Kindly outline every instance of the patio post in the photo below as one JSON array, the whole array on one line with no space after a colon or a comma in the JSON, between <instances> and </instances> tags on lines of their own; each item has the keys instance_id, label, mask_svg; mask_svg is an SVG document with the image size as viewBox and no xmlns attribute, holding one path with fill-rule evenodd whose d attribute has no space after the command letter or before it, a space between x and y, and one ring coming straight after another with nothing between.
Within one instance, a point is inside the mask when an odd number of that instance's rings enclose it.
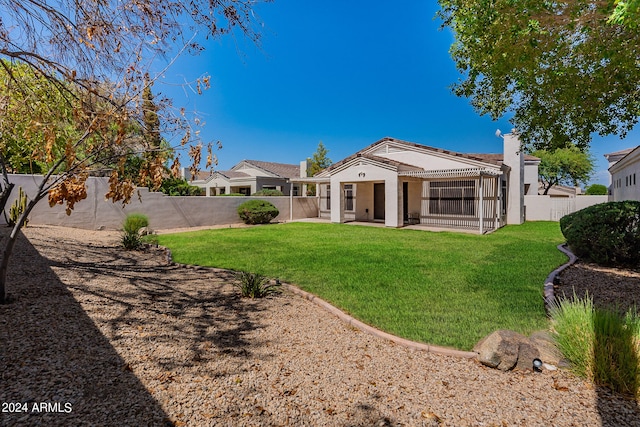
<instances>
[{"instance_id":1,"label":"patio post","mask_svg":"<svg viewBox=\"0 0 640 427\"><path fill-rule=\"evenodd\" d=\"M483 232L483 220L484 216L483 197L483 177L482 172L480 172L480 176L479 181L480 179L479 188L480 195L479 200L479 231L482 236Z\"/></svg>"},{"instance_id":2,"label":"patio post","mask_svg":"<svg viewBox=\"0 0 640 427\"><path fill-rule=\"evenodd\" d=\"M290 210L289 221L291 222L293 219L293 185L294 187L293 181L290 181L290 195L289 199L290 203Z\"/></svg>"}]
</instances>

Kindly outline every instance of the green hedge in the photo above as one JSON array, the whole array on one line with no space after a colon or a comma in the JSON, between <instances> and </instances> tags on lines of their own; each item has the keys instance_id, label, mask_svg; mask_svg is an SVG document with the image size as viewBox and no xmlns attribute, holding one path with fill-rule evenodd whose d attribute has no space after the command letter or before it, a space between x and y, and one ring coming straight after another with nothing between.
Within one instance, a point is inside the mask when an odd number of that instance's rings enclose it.
<instances>
[{"instance_id":1,"label":"green hedge","mask_svg":"<svg viewBox=\"0 0 640 427\"><path fill-rule=\"evenodd\" d=\"M640 201L624 201L604 203L588 207L569 215L564 216L560 221L560 228L570 248L577 256L601 265L640 267Z\"/></svg>"},{"instance_id":2,"label":"green hedge","mask_svg":"<svg viewBox=\"0 0 640 427\"><path fill-rule=\"evenodd\" d=\"M262 189L251 195L254 196L283 196L283 194L280 190L270 189Z\"/></svg>"},{"instance_id":3,"label":"green hedge","mask_svg":"<svg viewBox=\"0 0 640 427\"><path fill-rule=\"evenodd\" d=\"M266 224L279 215L279 211L271 202L260 200L249 200L249 201L242 203L237 209L238 214L245 224Z\"/></svg>"}]
</instances>

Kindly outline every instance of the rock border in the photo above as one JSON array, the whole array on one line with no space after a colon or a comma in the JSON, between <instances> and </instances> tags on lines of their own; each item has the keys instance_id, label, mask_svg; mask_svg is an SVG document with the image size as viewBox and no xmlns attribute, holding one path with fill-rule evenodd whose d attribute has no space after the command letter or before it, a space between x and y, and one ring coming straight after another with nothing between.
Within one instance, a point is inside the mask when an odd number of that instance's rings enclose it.
<instances>
[{"instance_id":1,"label":"rock border","mask_svg":"<svg viewBox=\"0 0 640 427\"><path fill-rule=\"evenodd\" d=\"M370 335L393 342L404 347L414 350L423 351L448 356L470 359L478 359L478 353L465 351L423 343L408 340L388 333L375 328L356 319L322 299L291 284L286 283L282 283L283 287L292 293L298 295L322 308L350 326ZM577 258L566 246L566 244L559 244L557 249L564 253L569 257L569 261L552 271L548 276L544 284L544 291L545 309L548 314L550 306L554 303L555 299L553 286L555 278L565 269L576 262ZM177 263L173 262L171 250L165 247L160 247L165 250L167 263L187 268L206 269L205 267Z\"/></svg>"},{"instance_id":2,"label":"rock border","mask_svg":"<svg viewBox=\"0 0 640 427\"><path fill-rule=\"evenodd\" d=\"M567 268L572 265L577 261L577 257L570 251L566 243L557 246L557 249L562 252L569 257L569 261L568 261L551 272L546 279L544 285L544 295L545 311L549 314L551 309L555 304L554 284L555 280L560 273Z\"/></svg>"}]
</instances>

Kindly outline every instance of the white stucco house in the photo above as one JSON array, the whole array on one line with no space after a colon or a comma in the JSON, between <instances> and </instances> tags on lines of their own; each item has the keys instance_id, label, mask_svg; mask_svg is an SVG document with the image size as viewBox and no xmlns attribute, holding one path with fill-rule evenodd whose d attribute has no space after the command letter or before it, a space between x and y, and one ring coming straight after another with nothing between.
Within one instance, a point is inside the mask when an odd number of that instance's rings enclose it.
<instances>
[{"instance_id":1,"label":"white stucco house","mask_svg":"<svg viewBox=\"0 0 640 427\"><path fill-rule=\"evenodd\" d=\"M607 154L605 156L609 162L609 170L611 178L611 184L609 188L609 200L614 201L633 200L640 201L640 146L613 153Z\"/></svg>"},{"instance_id":2,"label":"white stucco house","mask_svg":"<svg viewBox=\"0 0 640 427\"><path fill-rule=\"evenodd\" d=\"M323 170L311 178L302 178L294 181L301 183L316 183L319 188L319 216L335 223L351 221L371 221L380 222L389 227L402 227L406 225L416 225L477 230L482 233L494 230L506 224L521 224L524 220L524 193L537 194L539 158L523 154L517 134L502 135L504 142L504 152L500 154L464 154L386 137Z\"/></svg>"},{"instance_id":3,"label":"white stucco house","mask_svg":"<svg viewBox=\"0 0 640 427\"><path fill-rule=\"evenodd\" d=\"M267 189L279 190L285 195L289 195L292 189L294 196L300 195L301 186L297 184L290 186L290 179L300 177L301 166L297 165L253 160L243 160L228 170L201 173L192 181L187 169L183 170L184 177L193 185L206 189L206 196L236 193L250 195L260 190ZM305 170L303 175L307 175Z\"/></svg>"}]
</instances>

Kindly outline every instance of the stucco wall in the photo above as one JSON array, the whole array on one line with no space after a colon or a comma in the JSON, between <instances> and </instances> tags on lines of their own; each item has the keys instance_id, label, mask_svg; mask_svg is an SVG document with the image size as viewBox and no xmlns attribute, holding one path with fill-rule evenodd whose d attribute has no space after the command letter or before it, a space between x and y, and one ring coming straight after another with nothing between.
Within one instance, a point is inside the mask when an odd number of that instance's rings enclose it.
<instances>
[{"instance_id":1,"label":"stucco wall","mask_svg":"<svg viewBox=\"0 0 640 427\"><path fill-rule=\"evenodd\" d=\"M611 189L612 194L611 201L636 200L640 201L640 153L636 152L630 154L614 166L611 171L612 184Z\"/></svg>"},{"instance_id":2,"label":"stucco wall","mask_svg":"<svg viewBox=\"0 0 640 427\"><path fill-rule=\"evenodd\" d=\"M141 200L134 196L130 204L123 207L121 203L113 203L103 199L108 190L108 182L106 178L90 178L87 182L87 199L77 203L71 215L67 217L64 206L49 207L46 197L35 207L29 218L31 224L61 225L87 229L96 229L102 227L109 229L119 229L127 214L134 212L143 213L149 217L151 228L162 229L231 224L240 222L236 209L242 203L251 199L268 200L279 209L280 213L276 220L280 221L289 220L290 210L290 197L209 197L167 196L161 193L150 192L145 188L139 189ZM317 199L313 197L293 197L294 219L317 217ZM19 186L29 195L34 195L42 176L12 175L9 179L16 184L9 204L17 197Z\"/></svg>"},{"instance_id":3,"label":"stucco wall","mask_svg":"<svg viewBox=\"0 0 640 427\"><path fill-rule=\"evenodd\" d=\"M592 205L607 202L608 197L606 195L600 196L555 197L540 195L526 195L525 200L526 220L531 221L537 221L541 220L548 221L559 221L561 217L568 214Z\"/></svg>"}]
</instances>

